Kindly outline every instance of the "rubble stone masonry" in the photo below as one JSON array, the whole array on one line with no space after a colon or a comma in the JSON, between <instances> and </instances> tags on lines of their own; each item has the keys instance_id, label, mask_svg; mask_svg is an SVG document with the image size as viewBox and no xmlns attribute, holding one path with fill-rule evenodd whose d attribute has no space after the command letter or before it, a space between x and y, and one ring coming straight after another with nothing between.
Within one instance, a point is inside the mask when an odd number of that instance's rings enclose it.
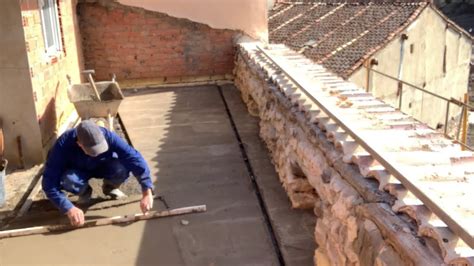
<instances>
[{"instance_id":1,"label":"rubble stone masonry","mask_svg":"<svg viewBox=\"0 0 474 266\"><path fill-rule=\"evenodd\" d=\"M280 181L287 192L294 208L313 208L316 220L315 237L318 247L315 252L315 265L406 265L442 265L443 261L440 253L428 239L418 237L412 221L392 211L391 206L395 199L390 195L378 189L377 182L363 177L355 165L344 163L342 159L342 153L329 141L322 130L306 118L297 106L281 93L277 86L255 60L242 47L237 57L235 73L235 81L250 112L260 118L260 136L265 142L272 156L272 160L279 175Z\"/></svg>"},{"instance_id":2,"label":"rubble stone masonry","mask_svg":"<svg viewBox=\"0 0 474 266\"><path fill-rule=\"evenodd\" d=\"M185 19L171 17L163 13L148 11L141 8L122 5L113 1L94 1L88 0L78 5L80 20L80 27L83 40L85 63L86 69L95 69L97 79L105 80L116 74L119 80L159 78L167 78L231 74L234 66L234 50L233 39L238 33L237 31L212 29L208 26Z\"/></svg>"}]
</instances>

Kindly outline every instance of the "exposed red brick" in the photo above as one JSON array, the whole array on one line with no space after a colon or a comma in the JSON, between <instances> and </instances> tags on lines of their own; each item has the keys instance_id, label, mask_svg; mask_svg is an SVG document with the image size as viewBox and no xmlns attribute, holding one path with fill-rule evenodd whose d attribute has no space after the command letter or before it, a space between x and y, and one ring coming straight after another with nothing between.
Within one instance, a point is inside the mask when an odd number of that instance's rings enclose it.
<instances>
[{"instance_id":1,"label":"exposed red brick","mask_svg":"<svg viewBox=\"0 0 474 266\"><path fill-rule=\"evenodd\" d=\"M78 5L79 13L81 34L83 38L84 55L86 68L95 69L97 79L109 79L115 73L118 79L131 79L165 77L175 77L217 74L231 74L233 69L234 47L232 40L238 32L229 30L219 30L184 19L174 18L161 13L121 5L117 3L108 3L106 7L99 3L82 3Z\"/></svg>"},{"instance_id":2,"label":"exposed red brick","mask_svg":"<svg viewBox=\"0 0 474 266\"><path fill-rule=\"evenodd\" d=\"M36 0L21 0L20 3L21 4L20 7L22 11L34 10L38 9L38 1Z\"/></svg>"},{"instance_id":3,"label":"exposed red brick","mask_svg":"<svg viewBox=\"0 0 474 266\"><path fill-rule=\"evenodd\" d=\"M68 84L66 78L67 75L71 76L74 83L80 82L80 70L82 63L81 47L77 30L76 19L75 0L57 0L63 51L59 51L55 54L46 55L45 53L43 29L41 23L41 14L38 4L38 0L20 0L22 11L23 23L23 27L25 35L25 43L28 54L28 59L36 111L40 126L43 144L46 148L57 133L58 124L61 117L66 118L73 109L67 97L67 92ZM68 47L69 54L65 54Z\"/></svg>"}]
</instances>

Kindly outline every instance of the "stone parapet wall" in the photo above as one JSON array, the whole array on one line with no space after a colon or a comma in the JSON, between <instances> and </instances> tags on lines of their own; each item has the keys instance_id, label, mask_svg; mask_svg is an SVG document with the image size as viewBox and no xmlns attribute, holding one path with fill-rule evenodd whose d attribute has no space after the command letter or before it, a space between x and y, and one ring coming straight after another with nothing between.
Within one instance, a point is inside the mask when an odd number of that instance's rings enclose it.
<instances>
[{"instance_id":1,"label":"stone parapet wall","mask_svg":"<svg viewBox=\"0 0 474 266\"><path fill-rule=\"evenodd\" d=\"M318 247L315 252L315 264L322 265L328 263L335 265L444 265L441 252L432 239L418 236L416 223L407 216L395 213L391 208L396 199L389 194L379 189L378 181L364 178L355 165L344 163L342 159L343 154L327 137L324 131L307 118L295 102L283 94L280 89L264 70L242 46L236 58L235 82L240 91L250 113L260 117L260 135L267 145L277 172L294 208L314 208L316 222L315 237Z\"/></svg>"}]
</instances>

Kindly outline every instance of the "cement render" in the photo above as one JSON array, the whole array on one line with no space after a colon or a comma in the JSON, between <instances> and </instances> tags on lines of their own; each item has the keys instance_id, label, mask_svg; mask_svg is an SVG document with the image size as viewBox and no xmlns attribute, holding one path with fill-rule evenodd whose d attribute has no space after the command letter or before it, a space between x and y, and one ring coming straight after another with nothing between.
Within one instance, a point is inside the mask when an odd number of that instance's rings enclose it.
<instances>
[{"instance_id":1,"label":"cement render","mask_svg":"<svg viewBox=\"0 0 474 266\"><path fill-rule=\"evenodd\" d=\"M209 207L206 213L160 219L120 226L106 226L56 234L40 235L0 240L0 265L24 264L45 265L71 264L142 265L279 265L278 260L251 182L217 88L213 86L142 91L127 97L120 110L121 116L133 144L144 156L148 162L155 180L157 193L165 198L171 208L205 204ZM313 230L315 217L311 214L296 210L292 210L268 156L266 149L258 137L258 120L248 115L237 91L234 86L224 86L223 91L245 146L263 195L286 265L311 265L314 248ZM139 212L138 203L118 207L87 212L87 219L91 219ZM164 205L157 201L154 208L158 210L165 210ZM189 221L189 225L182 225L182 219ZM49 219L50 223L58 223L57 219Z\"/></svg>"}]
</instances>

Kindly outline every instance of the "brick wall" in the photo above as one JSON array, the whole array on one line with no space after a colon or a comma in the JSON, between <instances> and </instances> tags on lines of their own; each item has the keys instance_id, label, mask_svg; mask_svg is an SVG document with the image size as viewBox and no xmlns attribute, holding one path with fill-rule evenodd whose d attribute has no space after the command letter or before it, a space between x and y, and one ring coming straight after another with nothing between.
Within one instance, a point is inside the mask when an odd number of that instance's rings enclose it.
<instances>
[{"instance_id":1,"label":"brick wall","mask_svg":"<svg viewBox=\"0 0 474 266\"><path fill-rule=\"evenodd\" d=\"M81 34L83 38L84 55L86 68L96 70L96 79L109 80L114 72L118 79L139 79L165 77L175 77L213 75L231 74L233 69L234 53L233 37L238 33L234 31L213 29L203 24L195 23L186 19L174 18L162 13L147 11L140 8L126 6L112 2L82 3L78 4Z\"/></svg>"},{"instance_id":2,"label":"brick wall","mask_svg":"<svg viewBox=\"0 0 474 266\"><path fill-rule=\"evenodd\" d=\"M75 9L77 4L77 0L58 0L58 12L60 23L63 50L53 55L47 55L45 49L41 18L41 14L38 5L38 0L21 0L22 18L27 50L34 98L38 122L40 125L43 147L50 145L58 134L57 129L61 123L65 121L74 109L67 96L67 92L68 84L66 76L69 75L72 79L73 84L81 82L80 70L82 65L82 52Z\"/></svg>"}]
</instances>

